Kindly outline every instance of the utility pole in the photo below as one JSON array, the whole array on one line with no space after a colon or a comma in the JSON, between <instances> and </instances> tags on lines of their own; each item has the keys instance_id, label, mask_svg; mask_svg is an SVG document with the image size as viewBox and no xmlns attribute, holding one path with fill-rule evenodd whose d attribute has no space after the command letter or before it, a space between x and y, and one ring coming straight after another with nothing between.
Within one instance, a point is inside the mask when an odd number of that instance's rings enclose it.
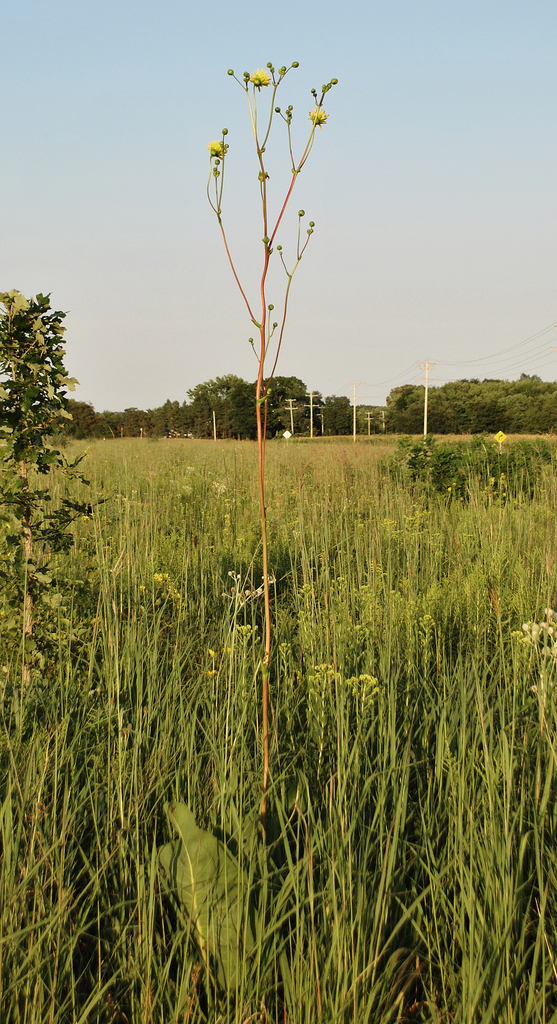
<instances>
[{"instance_id":1,"label":"utility pole","mask_svg":"<svg viewBox=\"0 0 557 1024\"><path fill-rule=\"evenodd\" d=\"M358 386L361 386L362 382L350 382L352 385L354 390L353 409L353 442L356 443L356 390Z\"/></svg>"},{"instance_id":2,"label":"utility pole","mask_svg":"<svg viewBox=\"0 0 557 1024\"><path fill-rule=\"evenodd\" d=\"M425 390L424 413L424 425L423 432L424 438L427 434L428 401L429 373L429 369L436 367L436 362L431 362L427 360L423 362L418 362L419 369L425 369L425 378L415 378L419 380L425 380ZM439 378L431 378L435 380Z\"/></svg>"},{"instance_id":3,"label":"utility pole","mask_svg":"<svg viewBox=\"0 0 557 1024\"><path fill-rule=\"evenodd\" d=\"M372 413L370 412L372 411L367 411L366 413L368 425L368 436L370 436L371 432L370 426Z\"/></svg>"},{"instance_id":4,"label":"utility pole","mask_svg":"<svg viewBox=\"0 0 557 1024\"><path fill-rule=\"evenodd\" d=\"M382 410L382 432L385 433L385 410Z\"/></svg>"},{"instance_id":5,"label":"utility pole","mask_svg":"<svg viewBox=\"0 0 557 1024\"><path fill-rule=\"evenodd\" d=\"M310 405L309 403L310 413L310 438L313 438L313 396L317 397L318 393L312 393L311 394L307 393L306 394L310 399Z\"/></svg>"},{"instance_id":6,"label":"utility pole","mask_svg":"<svg viewBox=\"0 0 557 1024\"><path fill-rule=\"evenodd\" d=\"M291 433L293 436L294 432L293 415L293 411L294 399L291 398L286 400L289 404L290 417L291 423Z\"/></svg>"},{"instance_id":7,"label":"utility pole","mask_svg":"<svg viewBox=\"0 0 557 1024\"><path fill-rule=\"evenodd\" d=\"M214 408L212 412L213 420L213 428L214 440L216 443L217 439L216 420L216 416Z\"/></svg>"}]
</instances>

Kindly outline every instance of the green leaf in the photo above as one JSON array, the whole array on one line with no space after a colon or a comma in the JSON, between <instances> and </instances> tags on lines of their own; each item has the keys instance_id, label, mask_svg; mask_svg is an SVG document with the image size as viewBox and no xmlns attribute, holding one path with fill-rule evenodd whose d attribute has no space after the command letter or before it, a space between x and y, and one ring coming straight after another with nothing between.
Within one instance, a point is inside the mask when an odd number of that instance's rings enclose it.
<instances>
[{"instance_id":1,"label":"green leaf","mask_svg":"<svg viewBox=\"0 0 557 1024\"><path fill-rule=\"evenodd\" d=\"M192 811L183 802L166 806L166 811L180 838L160 849L159 859L163 874L170 888L175 891L191 916L201 953L208 968L213 968L219 983L223 988L234 987L238 979L243 943L245 954L249 954L256 945L252 922L243 920L239 881L240 865L223 843L210 833L198 828Z\"/></svg>"},{"instance_id":2,"label":"green leaf","mask_svg":"<svg viewBox=\"0 0 557 1024\"><path fill-rule=\"evenodd\" d=\"M50 584L52 581L52 577L45 574L39 571L34 573L34 578L39 582L46 585Z\"/></svg>"}]
</instances>

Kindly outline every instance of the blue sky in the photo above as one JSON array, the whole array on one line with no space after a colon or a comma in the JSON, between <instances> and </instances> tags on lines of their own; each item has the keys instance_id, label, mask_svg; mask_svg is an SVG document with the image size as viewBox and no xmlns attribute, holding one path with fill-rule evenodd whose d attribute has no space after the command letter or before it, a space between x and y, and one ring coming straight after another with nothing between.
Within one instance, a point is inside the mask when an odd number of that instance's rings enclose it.
<instances>
[{"instance_id":1,"label":"blue sky","mask_svg":"<svg viewBox=\"0 0 557 1024\"><path fill-rule=\"evenodd\" d=\"M279 373L296 375L324 394L352 394L349 381L361 381L360 400L382 404L391 387L419 377L418 361L434 360L436 378L519 376L521 371L557 379L557 328L546 331L557 319L557 245L555 75L557 8L553 0L356 2L312 4L287 0L279 5L87 0L9 0L3 19L4 47L0 73L4 112L0 168L4 196L0 250L0 291L15 287L27 294L50 291L54 307L67 310L67 366L82 383L77 396L101 409L157 406L167 398L183 400L196 383L230 372L254 380L257 365L247 341L252 330L227 264L216 222L205 199L209 143L226 124L230 142L224 212L231 245L250 295L256 295L261 233L258 217L258 185L245 98L227 72L300 62L281 87L281 105L294 104L295 139L301 145L309 124L310 90L337 76L340 84L327 96L330 117L296 186L292 213L302 206L317 228L297 273ZM279 126L269 154L273 203L288 185ZM280 279L270 299L279 307ZM295 240L285 227L284 250Z\"/></svg>"}]
</instances>

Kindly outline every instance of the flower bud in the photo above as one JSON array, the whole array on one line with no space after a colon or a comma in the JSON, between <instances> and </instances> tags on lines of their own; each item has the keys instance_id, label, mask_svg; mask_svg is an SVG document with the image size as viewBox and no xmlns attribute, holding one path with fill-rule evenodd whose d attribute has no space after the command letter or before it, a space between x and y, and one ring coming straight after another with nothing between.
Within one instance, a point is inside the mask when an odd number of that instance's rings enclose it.
<instances>
[{"instance_id":1,"label":"flower bud","mask_svg":"<svg viewBox=\"0 0 557 1024\"><path fill-rule=\"evenodd\" d=\"M275 108L275 113L280 114L281 110L280 106Z\"/></svg>"},{"instance_id":2,"label":"flower bud","mask_svg":"<svg viewBox=\"0 0 557 1024\"><path fill-rule=\"evenodd\" d=\"M244 72L243 75L243 77L245 81L249 81L250 75L250 73L248 72Z\"/></svg>"},{"instance_id":3,"label":"flower bud","mask_svg":"<svg viewBox=\"0 0 557 1024\"><path fill-rule=\"evenodd\" d=\"M270 311L274 309L274 305L269 303L268 308Z\"/></svg>"},{"instance_id":4,"label":"flower bud","mask_svg":"<svg viewBox=\"0 0 557 1024\"><path fill-rule=\"evenodd\" d=\"M280 245L277 246L277 251L280 252L282 251L282 246Z\"/></svg>"},{"instance_id":5,"label":"flower bud","mask_svg":"<svg viewBox=\"0 0 557 1024\"><path fill-rule=\"evenodd\" d=\"M315 224L316 223L312 221L310 222L309 223L310 228L314 228Z\"/></svg>"},{"instance_id":6,"label":"flower bud","mask_svg":"<svg viewBox=\"0 0 557 1024\"><path fill-rule=\"evenodd\" d=\"M298 211L298 215L300 218L304 216L305 216L305 212L303 209Z\"/></svg>"},{"instance_id":7,"label":"flower bud","mask_svg":"<svg viewBox=\"0 0 557 1024\"><path fill-rule=\"evenodd\" d=\"M292 64L292 68L298 68L299 66L299 62L293 62Z\"/></svg>"},{"instance_id":8,"label":"flower bud","mask_svg":"<svg viewBox=\"0 0 557 1024\"><path fill-rule=\"evenodd\" d=\"M267 68L271 70L271 71L274 70L272 64L273 63L269 63L271 62L267 63Z\"/></svg>"},{"instance_id":9,"label":"flower bud","mask_svg":"<svg viewBox=\"0 0 557 1024\"><path fill-rule=\"evenodd\" d=\"M334 78L331 81L331 85L335 85L338 84L338 79Z\"/></svg>"},{"instance_id":10,"label":"flower bud","mask_svg":"<svg viewBox=\"0 0 557 1024\"><path fill-rule=\"evenodd\" d=\"M227 73L229 76L233 76L234 75L234 71L231 69L229 69Z\"/></svg>"},{"instance_id":11,"label":"flower bud","mask_svg":"<svg viewBox=\"0 0 557 1024\"><path fill-rule=\"evenodd\" d=\"M228 134L228 130L227 128L223 128L222 131L222 135L225 136Z\"/></svg>"}]
</instances>

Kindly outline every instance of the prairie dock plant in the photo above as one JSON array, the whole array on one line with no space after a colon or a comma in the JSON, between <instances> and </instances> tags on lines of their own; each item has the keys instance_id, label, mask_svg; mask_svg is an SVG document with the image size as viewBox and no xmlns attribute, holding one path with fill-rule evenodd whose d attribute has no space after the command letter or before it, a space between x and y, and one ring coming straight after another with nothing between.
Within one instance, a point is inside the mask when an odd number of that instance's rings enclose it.
<instances>
[{"instance_id":1,"label":"prairie dock plant","mask_svg":"<svg viewBox=\"0 0 557 1024\"><path fill-rule=\"evenodd\" d=\"M266 69L256 69L251 75L247 70L239 79L231 68L228 73L245 92L254 139L257 160L263 248L258 305L252 303L238 275L225 230L222 207L226 166L229 148L227 128L223 129L221 139L209 143L210 169L207 191L209 202L217 218L230 266L251 320L259 335L257 345L249 338L258 359L258 371L256 387L256 410L258 458L259 499L263 572L264 612L264 647L261 663L262 695L262 728L263 762L261 813L264 823L266 818L266 796L269 780L269 735L268 712L271 645L271 621L267 530L265 488L265 462L267 431L267 399L283 342L291 283L315 228L314 220L304 232L302 226L305 210L299 210L296 250L289 270L282 246L276 244L277 235L290 200L298 177L308 159L314 144L316 129L322 130L329 116L323 108L324 98L338 80L334 79L323 85L320 98L314 88L311 93L315 106L309 113L311 128L300 155L295 158L292 132L293 106L289 105L285 111L275 105L278 92L288 74L299 67L298 62L277 69L269 62ZM270 210L269 177L265 155L275 118L284 122L291 167L290 181L274 213ZM267 286L271 257L276 247L287 279L279 319L274 319L275 304L268 302ZM268 90L267 105L262 113L262 90ZM266 373L267 359L271 365L270 373Z\"/></svg>"}]
</instances>

